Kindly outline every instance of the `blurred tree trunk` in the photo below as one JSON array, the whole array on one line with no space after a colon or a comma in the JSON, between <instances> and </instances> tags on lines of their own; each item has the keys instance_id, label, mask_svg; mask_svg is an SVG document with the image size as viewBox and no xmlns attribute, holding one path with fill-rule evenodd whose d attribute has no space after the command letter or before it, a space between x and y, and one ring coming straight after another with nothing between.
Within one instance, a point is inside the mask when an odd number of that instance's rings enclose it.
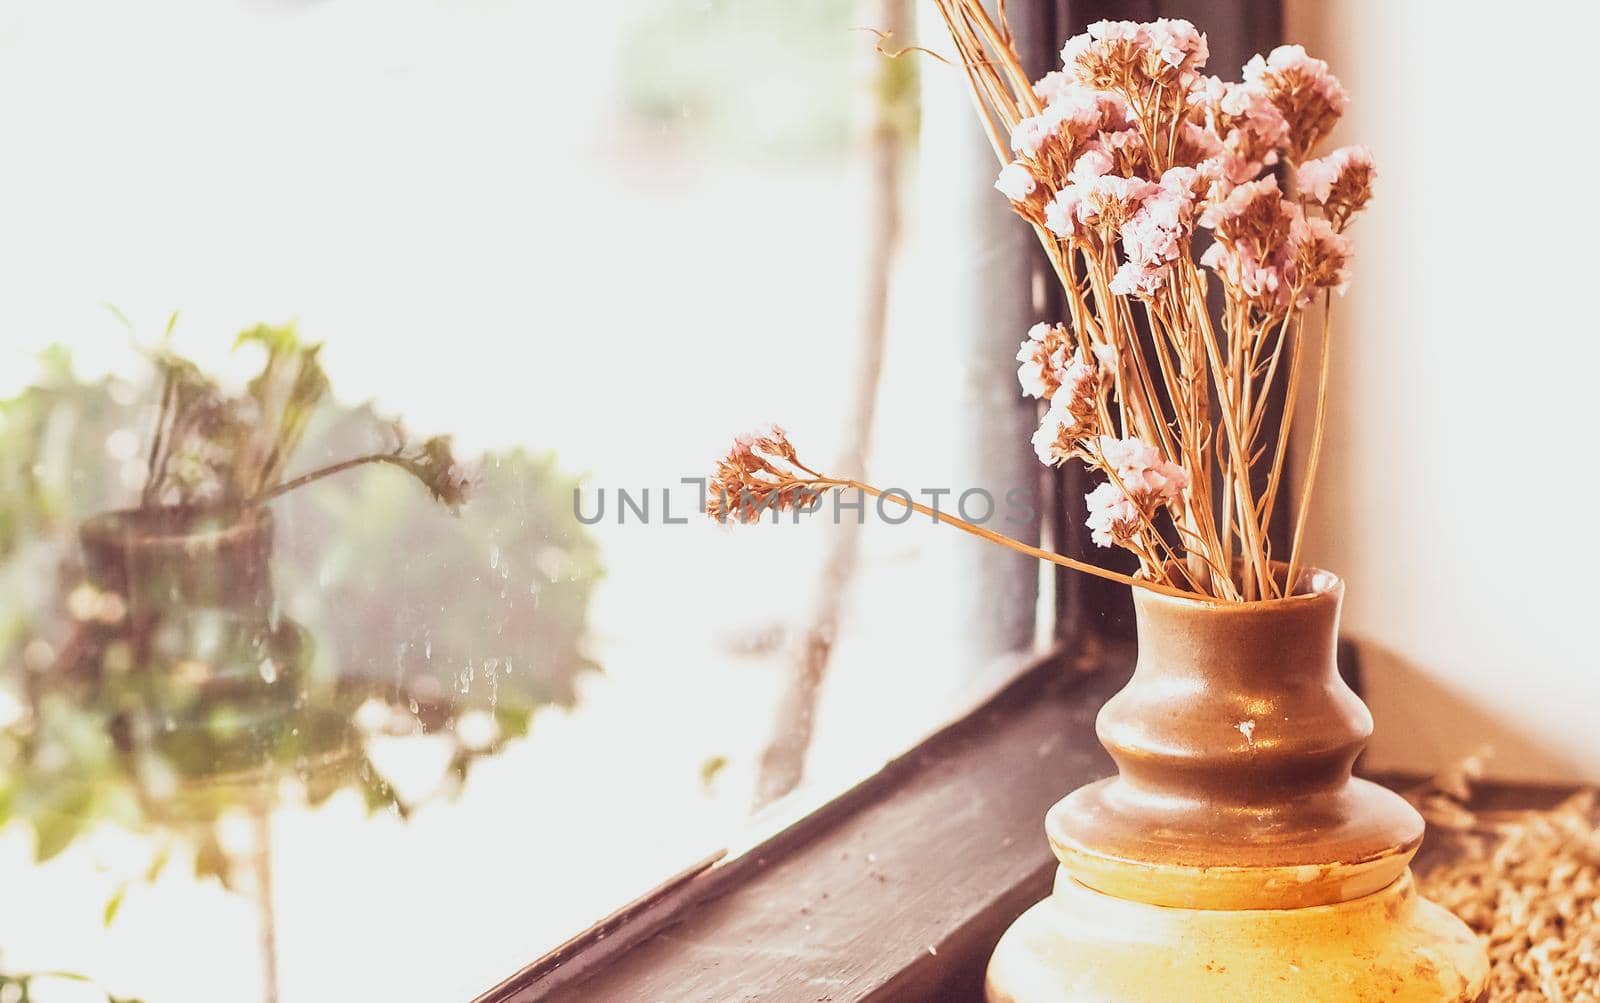
<instances>
[{"instance_id":1,"label":"blurred tree trunk","mask_svg":"<svg viewBox=\"0 0 1600 1003\"><path fill-rule=\"evenodd\" d=\"M915 127L915 68L912 57L892 58L874 51L868 55L866 100L862 124L868 195L865 225L868 240L857 355L846 419L846 442L833 470L845 477L864 478L877 406L886 332L890 283L900 227L901 176L907 140ZM862 526L857 519L846 517L832 526L809 617L791 638L786 651L785 677L769 739L760 759L753 807L758 809L792 791L800 783L812 738L815 712L837 633L841 603L857 567ZM905 46L911 20L909 0L860 0L855 23L887 33L882 47L891 53Z\"/></svg>"},{"instance_id":2,"label":"blurred tree trunk","mask_svg":"<svg viewBox=\"0 0 1600 1003\"><path fill-rule=\"evenodd\" d=\"M262 965L263 983L263 1003L279 1003L278 958L272 870L272 826L270 802L255 806L252 811L252 819L254 839L251 854L258 927L258 946Z\"/></svg>"}]
</instances>

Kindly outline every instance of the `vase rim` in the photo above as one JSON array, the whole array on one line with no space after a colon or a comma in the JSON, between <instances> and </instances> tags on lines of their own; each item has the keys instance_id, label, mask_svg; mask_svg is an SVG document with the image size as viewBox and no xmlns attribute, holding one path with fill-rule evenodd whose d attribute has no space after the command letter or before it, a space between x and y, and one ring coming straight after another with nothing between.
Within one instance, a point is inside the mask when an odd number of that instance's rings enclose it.
<instances>
[{"instance_id":1,"label":"vase rim","mask_svg":"<svg viewBox=\"0 0 1600 1003\"><path fill-rule=\"evenodd\" d=\"M247 534L270 527L272 520L271 510L258 506L243 508L213 507L191 504L139 506L106 510L87 517L80 525L80 533L85 537L108 540L123 537L145 543L158 544L164 541L229 538ZM212 516L215 522L202 522Z\"/></svg>"},{"instance_id":2,"label":"vase rim","mask_svg":"<svg viewBox=\"0 0 1600 1003\"><path fill-rule=\"evenodd\" d=\"M1146 589L1135 589L1135 598L1142 605L1243 614L1297 608L1308 608L1329 603L1338 604L1344 592L1344 581L1337 574L1317 567L1307 566L1298 570L1297 579L1307 590L1278 598L1233 602L1210 597L1177 596ZM1271 561L1270 566L1276 578L1287 572L1287 562Z\"/></svg>"}]
</instances>

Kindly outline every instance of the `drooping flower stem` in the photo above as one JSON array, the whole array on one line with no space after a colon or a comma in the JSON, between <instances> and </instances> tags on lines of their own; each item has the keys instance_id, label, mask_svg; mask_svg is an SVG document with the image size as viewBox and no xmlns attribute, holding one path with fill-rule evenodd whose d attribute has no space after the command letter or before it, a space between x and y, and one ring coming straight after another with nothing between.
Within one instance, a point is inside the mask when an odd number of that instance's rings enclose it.
<instances>
[{"instance_id":1,"label":"drooping flower stem","mask_svg":"<svg viewBox=\"0 0 1600 1003\"><path fill-rule=\"evenodd\" d=\"M883 491L869 484L854 480L825 480L816 483L829 488L854 488L874 497L889 499L906 508L931 517L938 523L947 524L976 537L1005 547L1019 553L1104 579L1174 597L1200 599L1211 598L1203 594L1120 573L1030 545L998 532L926 506L900 493Z\"/></svg>"},{"instance_id":2,"label":"drooping flower stem","mask_svg":"<svg viewBox=\"0 0 1600 1003\"><path fill-rule=\"evenodd\" d=\"M263 504L277 497L315 481L367 463L389 463L406 469L407 465L401 457L391 453L374 453L351 458L323 467L282 483L250 499L247 504L256 505Z\"/></svg>"}]
</instances>

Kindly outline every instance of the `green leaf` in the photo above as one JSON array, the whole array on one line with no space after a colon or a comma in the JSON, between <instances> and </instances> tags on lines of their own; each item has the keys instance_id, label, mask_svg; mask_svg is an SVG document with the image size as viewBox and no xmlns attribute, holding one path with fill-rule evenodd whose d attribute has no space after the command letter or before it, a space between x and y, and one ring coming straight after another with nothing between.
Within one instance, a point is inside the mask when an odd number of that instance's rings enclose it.
<instances>
[{"instance_id":1,"label":"green leaf","mask_svg":"<svg viewBox=\"0 0 1600 1003\"><path fill-rule=\"evenodd\" d=\"M35 846L35 863L42 863L61 853L82 830L82 817L69 813L45 810L33 818L36 841Z\"/></svg>"},{"instance_id":2,"label":"green leaf","mask_svg":"<svg viewBox=\"0 0 1600 1003\"><path fill-rule=\"evenodd\" d=\"M115 919L125 899L129 886L125 883L118 888L105 905L102 918L104 927L109 927Z\"/></svg>"},{"instance_id":3,"label":"green leaf","mask_svg":"<svg viewBox=\"0 0 1600 1003\"><path fill-rule=\"evenodd\" d=\"M130 319L114 304L107 302L102 304L125 328L131 335L136 335L136 331Z\"/></svg>"}]
</instances>

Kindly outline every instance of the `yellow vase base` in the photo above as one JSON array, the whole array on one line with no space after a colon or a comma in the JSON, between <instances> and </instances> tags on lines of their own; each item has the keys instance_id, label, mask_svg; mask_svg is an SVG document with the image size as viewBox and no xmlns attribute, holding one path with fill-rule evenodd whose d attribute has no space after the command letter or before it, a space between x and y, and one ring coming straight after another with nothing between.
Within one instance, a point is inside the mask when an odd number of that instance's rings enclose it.
<instances>
[{"instance_id":1,"label":"yellow vase base","mask_svg":"<svg viewBox=\"0 0 1600 1003\"><path fill-rule=\"evenodd\" d=\"M1342 903L1291 909L1189 909L1158 906L1111 897L1060 874L1053 895L1024 913L1000 940L987 971L987 997L990 1003L1204 1003L1471 1003L1481 997L1489 969L1483 946L1459 919L1418 895L1409 870L1387 888Z\"/></svg>"}]
</instances>

